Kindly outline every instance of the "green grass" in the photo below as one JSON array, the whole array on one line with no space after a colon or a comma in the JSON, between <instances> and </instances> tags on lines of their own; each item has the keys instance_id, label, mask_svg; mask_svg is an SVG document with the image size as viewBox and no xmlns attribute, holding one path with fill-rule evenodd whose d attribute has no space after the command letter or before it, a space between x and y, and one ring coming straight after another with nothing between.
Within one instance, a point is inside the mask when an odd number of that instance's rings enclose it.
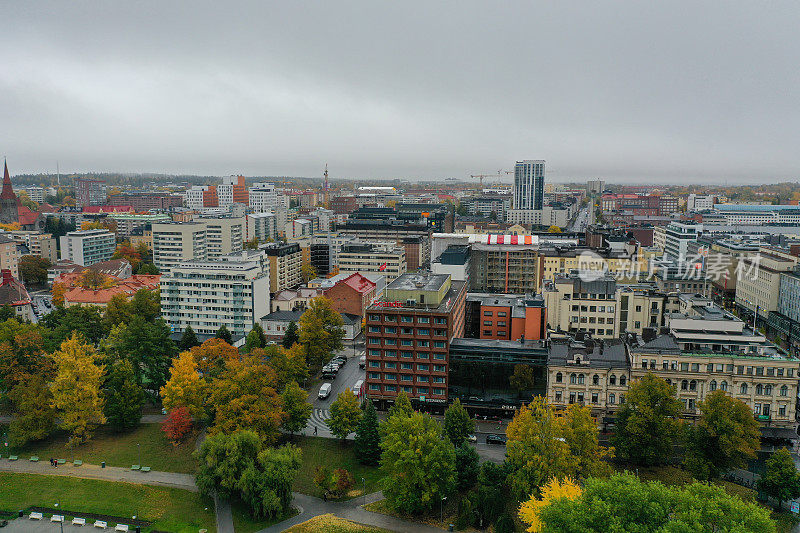
<instances>
[{"instance_id":1,"label":"green grass","mask_svg":"<svg viewBox=\"0 0 800 533\"><path fill-rule=\"evenodd\" d=\"M243 503L239 502L232 505L232 511L235 533L253 533L279 522L283 521L296 515L297 511L293 508L287 513L273 520L256 520L252 518L248 509Z\"/></svg>"},{"instance_id":2,"label":"green grass","mask_svg":"<svg viewBox=\"0 0 800 533\"><path fill-rule=\"evenodd\" d=\"M352 441L341 442L337 439L328 439L316 437L309 437L295 436L293 440L286 440L302 449L302 463L293 487L295 491L322 498L322 492L313 483L314 474L317 466L324 466L330 469L343 468L349 471L353 476L358 493L364 492L362 478L366 479L366 489L367 493L375 492L381 489L379 485L380 473L378 467L363 466L359 463L354 452L354 445Z\"/></svg>"},{"instance_id":3,"label":"green grass","mask_svg":"<svg viewBox=\"0 0 800 533\"><path fill-rule=\"evenodd\" d=\"M73 448L66 447L67 437L65 433L59 432L45 440L31 443L21 447L12 447L2 452L4 456L15 454L22 458L37 454L43 462L52 457L68 460L79 459L86 463L98 464L104 460L108 466L129 467L134 464L139 464L139 456L143 466L149 466L153 470L186 473L195 473L197 464L192 455L195 443L195 436L191 437L185 442L177 447L173 446L165 437L158 424L142 424L131 432L117 433L105 427L97 430L89 442ZM0 427L0 435L6 429ZM136 450L139 443L141 450Z\"/></svg>"},{"instance_id":4,"label":"green grass","mask_svg":"<svg viewBox=\"0 0 800 533\"><path fill-rule=\"evenodd\" d=\"M213 503L196 493L178 489L117 482L44 475L13 473L0 473L0 504L5 510L26 509L32 506L53 507L55 503L67 511L105 514L122 517L137 515L141 519L153 522L152 528L172 532L196 532L200 528L206 528L210 532L216 531Z\"/></svg>"},{"instance_id":5,"label":"green grass","mask_svg":"<svg viewBox=\"0 0 800 533\"><path fill-rule=\"evenodd\" d=\"M339 518L331 514L325 514L313 518L305 522L296 525L285 531L288 533L388 533L388 530L381 528L356 523L345 519Z\"/></svg>"}]
</instances>

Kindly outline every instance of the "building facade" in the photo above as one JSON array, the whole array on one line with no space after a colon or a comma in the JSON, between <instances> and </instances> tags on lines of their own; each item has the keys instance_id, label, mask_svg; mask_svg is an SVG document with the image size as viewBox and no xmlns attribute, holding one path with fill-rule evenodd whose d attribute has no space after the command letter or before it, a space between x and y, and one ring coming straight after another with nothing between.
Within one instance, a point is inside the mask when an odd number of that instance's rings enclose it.
<instances>
[{"instance_id":1,"label":"building facade","mask_svg":"<svg viewBox=\"0 0 800 533\"><path fill-rule=\"evenodd\" d=\"M302 283L302 254L299 244L293 243L268 243L270 244L260 246L259 250L264 250L268 257L269 263L270 293L276 293L279 291L296 287Z\"/></svg>"},{"instance_id":2,"label":"building facade","mask_svg":"<svg viewBox=\"0 0 800 533\"><path fill-rule=\"evenodd\" d=\"M407 272L406 253L404 247L394 246L385 246L369 244L350 244L342 246L338 256L339 273L351 273L360 272L380 274L386 276L387 282L391 282Z\"/></svg>"},{"instance_id":3,"label":"building facade","mask_svg":"<svg viewBox=\"0 0 800 533\"><path fill-rule=\"evenodd\" d=\"M541 210L544 202L545 160L524 160L516 162L514 173L513 208L516 210Z\"/></svg>"},{"instance_id":4,"label":"building facade","mask_svg":"<svg viewBox=\"0 0 800 533\"><path fill-rule=\"evenodd\" d=\"M107 197L106 192L106 181L84 178L79 178L74 180L76 198L76 207L81 207L102 205L106 204Z\"/></svg>"},{"instance_id":5,"label":"building facade","mask_svg":"<svg viewBox=\"0 0 800 533\"><path fill-rule=\"evenodd\" d=\"M116 249L116 235L106 230L97 229L91 230L70 232L60 238L61 259L85 266L89 266L95 263L110 260Z\"/></svg>"}]
</instances>

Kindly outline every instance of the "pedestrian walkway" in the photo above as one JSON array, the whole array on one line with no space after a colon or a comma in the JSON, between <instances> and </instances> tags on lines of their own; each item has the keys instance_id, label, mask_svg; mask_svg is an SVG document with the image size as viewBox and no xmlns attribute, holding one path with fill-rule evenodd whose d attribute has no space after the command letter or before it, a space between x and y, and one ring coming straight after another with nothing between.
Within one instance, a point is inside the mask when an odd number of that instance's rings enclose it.
<instances>
[{"instance_id":1,"label":"pedestrian walkway","mask_svg":"<svg viewBox=\"0 0 800 533\"><path fill-rule=\"evenodd\" d=\"M329 409L322 409L314 408L306 428L311 427L313 432L313 426L316 426L321 429L327 427L326 421L331 418L330 411Z\"/></svg>"},{"instance_id":2,"label":"pedestrian walkway","mask_svg":"<svg viewBox=\"0 0 800 533\"><path fill-rule=\"evenodd\" d=\"M293 493L293 505L300 511L298 515L257 532L260 533L277 533L320 515L329 514L355 522L404 533L440 533L445 530L422 523L400 519L386 515L365 510L362 506L365 502L370 503L383 499L381 491L343 502L326 502L318 498L298 493Z\"/></svg>"},{"instance_id":3,"label":"pedestrian walkway","mask_svg":"<svg viewBox=\"0 0 800 533\"><path fill-rule=\"evenodd\" d=\"M26 460L10 461L6 459L0 459L0 471L52 475L105 480L109 481L135 483L157 486L163 486L183 489L195 492L199 492L193 475L179 473L155 471L146 472L134 471L128 468L116 467L101 468L101 465L85 464L76 467L69 463L54 468L48 461L31 462Z\"/></svg>"}]
</instances>

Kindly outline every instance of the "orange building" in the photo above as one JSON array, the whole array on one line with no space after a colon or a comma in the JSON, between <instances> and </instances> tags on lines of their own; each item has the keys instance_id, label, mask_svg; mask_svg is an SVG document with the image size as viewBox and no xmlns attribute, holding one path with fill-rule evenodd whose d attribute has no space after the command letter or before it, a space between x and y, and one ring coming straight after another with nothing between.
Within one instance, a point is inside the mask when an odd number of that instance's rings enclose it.
<instances>
[{"instance_id":1,"label":"orange building","mask_svg":"<svg viewBox=\"0 0 800 533\"><path fill-rule=\"evenodd\" d=\"M467 295L466 313L465 336L471 338L505 340L540 340L546 338L546 310L544 300L541 296L533 296L473 293Z\"/></svg>"},{"instance_id":2,"label":"orange building","mask_svg":"<svg viewBox=\"0 0 800 533\"><path fill-rule=\"evenodd\" d=\"M217 191L216 186L210 184L203 192L203 207L218 207L219 205L218 195Z\"/></svg>"}]
</instances>

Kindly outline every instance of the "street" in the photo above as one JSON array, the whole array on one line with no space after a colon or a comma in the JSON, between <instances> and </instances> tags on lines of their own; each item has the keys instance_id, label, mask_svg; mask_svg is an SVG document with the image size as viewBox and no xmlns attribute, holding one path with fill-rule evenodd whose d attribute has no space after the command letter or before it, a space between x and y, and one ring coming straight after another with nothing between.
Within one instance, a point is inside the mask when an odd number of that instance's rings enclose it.
<instances>
[{"instance_id":1,"label":"street","mask_svg":"<svg viewBox=\"0 0 800 533\"><path fill-rule=\"evenodd\" d=\"M571 225L567 229L568 232L580 232L585 231L588 223L589 213L589 206L583 208L579 211Z\"/></svg>"}]
</instances>

